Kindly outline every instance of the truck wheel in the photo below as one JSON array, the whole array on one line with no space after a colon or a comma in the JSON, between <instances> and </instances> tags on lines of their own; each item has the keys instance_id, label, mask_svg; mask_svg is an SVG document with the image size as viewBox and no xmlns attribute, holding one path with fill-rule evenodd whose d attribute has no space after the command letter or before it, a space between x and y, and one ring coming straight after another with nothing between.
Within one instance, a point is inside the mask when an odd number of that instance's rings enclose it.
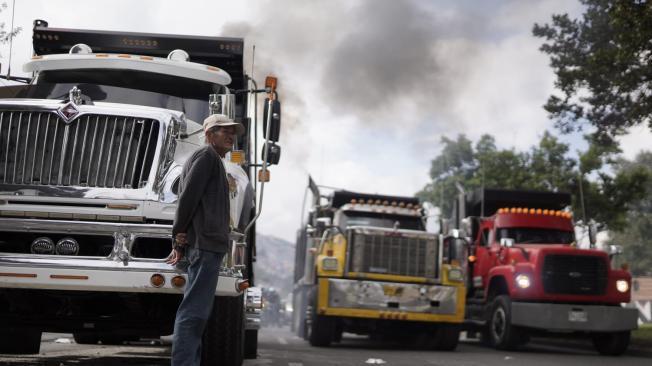
<instances>
[{"instance_id":1,"label":"truck wheel","mask_svg":"<svg viewBox=\"0 0 652 366\"><path fill-rule=\"evenodd\" d=\"M311 308L310 321L308 325L308 340L310 345L320 347L329 347L334 338L336 323L336 319L326 316L320 315L317 313L318 305L318 293L317 289L313 289L312 294L312 304Z\"/></svg>"},{"instance_id":2,"label":"truck wheel","mask_svg":"<svg viewBox=\"0 0 652 366\"><path fill-rule=\"evenodd\" d=\"M99 338L96 334L92 333L73 333L73 338L77 344L84 344L88 345L89 344L94 345L98 343L99 342Z\"/></svg>"},{"instance_id":3,"label":"truck wheel","mask_svg":"<svg viewBox=\"0 0 652 366\"><path fill-rule=\"evenodd\" d=\"M256 359L257 357L258 334L258 330L254 329L245 330L244 356L245 359Z\"/></svg>"},{"instance_id":4,"label":"truck wheel","mask_svg":"<svg viewBox=\"0 0 652 366\"><path fill-rule=\"evenodd\" d=\"M40 352L41 338L41 331L16 329L17 328L5 328L0 330L0 354L36 354Z\"/></svg>"},{"instance_id":5,"label":"truck wheel","mask_svg":"<svg viewBox=\"0 0 652 366\"><path fill-rule=\"evenodd\" d=\"M512 350L518 347L521 342L521 331L516 327L511 325L511 299L506 295L500 295L495 298L492 303L490 315L488 322L488 336L490 344L497 349L508 350Z\"/></svg>"},{"instance_id":6,"label":"truck wheel","mask_svg":"<svg viewBox=\"0 0 652 366\"><path fill-rule=\"evenodd\" d=\"M455 324L441 324L436 328L435 332L434 349L437 350L447 351L451 351L455 350L459 342L460 332L460 327Z\"/></svg>"},{"instance_id":7,"label":"truck wheel","mask_svg":"<svg viewBox=\"0 0 652 366\"><path fill-rule=\"evenodd\" d=\"M630 341L631 331L625 331L623 332L601 333L596 333L592 334L592 341L595 348L599 353L603 355L615 356L622 355L627 349Z\"/></svg>"},{"instance_id":8,"label":"truck wheel","mask_svg":"<svg viewBox=\"0 0 652 366\"><path fill-rule=\"evenodd\" d=\"M203 337L202 348L202 355L201 366L208 366L217 365L224 366L239 366L243 363L245 327L244 301L242 296L230 297L224 297L220 296L215 298L211 315L206 325Z\"/></svg>"}]
</instances>

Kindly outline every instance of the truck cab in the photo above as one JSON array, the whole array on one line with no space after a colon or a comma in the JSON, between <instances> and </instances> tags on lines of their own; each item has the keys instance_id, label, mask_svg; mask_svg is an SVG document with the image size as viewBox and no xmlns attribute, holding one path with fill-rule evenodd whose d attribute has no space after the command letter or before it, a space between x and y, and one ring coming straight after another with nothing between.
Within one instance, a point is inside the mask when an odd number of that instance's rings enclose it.
<instances>
[{"instance_id":1,"label":"truck cab","mask_svg":"<svg viewBox=\"0 0 652 366\"><path fill-rule=\"evenodd\" d=\"M441 238L438 234L425 231L423 210L417 198L361 193L339 190L322 197L313 182L315 200L311 206L308 223L300 231L295 260L294 317L293 325L298 334L306 339L314 346L327 346L341 338L342 332L351 332L381 338L387 337L412 342L418 340L428 347L441 350L452 350L456 348L463 319L465 291L462 272L458 265L445 261L442 255L443 247Z\"/></svg>"},{"instance_id":2,"label":"truck cab","mask_svg":"<svg viewBox=\"0 0 652 366\"><path fill-rule=\"evenodd\" d=\"M578 333L591 337L597 350L604 354L620 354L626 350L629 339L629 332L637 327L637 314L620 306L630 301L631 275L624 269L612 268L609 253L593 248L581 249L576 240L572 213L562 209L570 204L570 196L562 193L486 190L480 194L485 201L481 203L490 215L469 217L464 220L472 238L467 265L469 300L467 319L473 324L479 325L487 342L498 348L511 349L525 343L530 334L547 333ZM467 201L467 208L473 209L473 199Z\"/></svg>"},{"instance_id":3,"label":"truck cab","mask_svg":"<svg viewBox=\"0 0 652 366\"><path fill-rule=\"evenodd\" d=\"M134 339L172 334L176 311L186 282L186 274L164 262L171 250L171 228L177 204L179 177L184 163L204 142L202 122L209 114L220 113L244 124L250 133L238 139L235 149L223 161L229 180L231 219L230 250L220 268L220 280L215 290L215 304L204 342L202 362L241 365L246 344L255 349L256 339L245 342L244 334L256 336L257 319L244 316L246 308L260 308L260 296L245 293L253 281L253 257L255 242L256 180L251 168L257 166L267 169L267 160L260 165L251 148L258 121L248 118L247 99L251 89L242 64L244 40L236 38L204 37L49 28L47 22L36 20L33 32L34 56L23 67L31 76L27 84L0 88L0 302L1 314L0 352L38 353L42 331L73 333L76 343L118 343Z\"/></svg>"}]
</instances>

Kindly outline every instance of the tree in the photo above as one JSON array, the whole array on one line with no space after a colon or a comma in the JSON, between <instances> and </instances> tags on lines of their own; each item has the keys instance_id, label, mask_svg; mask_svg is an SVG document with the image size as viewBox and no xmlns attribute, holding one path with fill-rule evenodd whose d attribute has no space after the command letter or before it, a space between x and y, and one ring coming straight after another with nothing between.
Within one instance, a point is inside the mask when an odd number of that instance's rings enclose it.
<instances>
[{"instance_id":1,"label":"tree","mask_svg":"<svg viewBox=\"0 0 652 366\"><path fill-rule=\"evenodd\" d=\"M614 244L624 245L624 258L626 262L630 264L630 269L634 275L652 275L652 245L650 245L652 240L652 182L646 183L646 193L643 199L635 201L630 205L630 209L626 214L627 227L620 231L613 233L612 240ZM652 174L652 152L640 152L633 161L622 160L618 161L616 169L620 171L638 171L642 170Z\"/></svg>"},{"instance_id":2,"label":"tree","mask_svg":"<svg viewBox=\"0 0 652 366\"><path fill-rule=\"evenodd\" d=\"M631 204L644 197L651 173L643 168L613 169L623 164L623 160L614 160L603 154L605 148L591 144L589 149L577 158L569 157L569 146L550 133L545 131L538 145L534 146L527 152L519 152L512 149L497 150L494 138L489 135L482 136L474 148L471 141L463 135L458 136L457 140L442 138L443 148L441 154L432 160L430 174L432 181L416 194L423 200L432 202L441 208L444 216L450 217L452 213L452 205L457 195L456 184L461 184L467 190L473 190L480 187L514 189L526 189L550 191L563 191L571 193L573 197L573 209L578 219L591 218L608 225L611 229L622 229L627 224L627 213ZM584 200L584 205L580 199L580 182Z\"/></svg>"},{"instance_id":3,"label":"tree","mask_svg":"<svg viewBox=\"0 0 652 366\"><path fill-rule=\"evenodd\" d=\"M553 15L552 24L534 25L533 34L547 41L539 48L550 56L551 64L557 78L555 84L563 96L551 95L544 107L563 132L580 131L586 121L595 127L594 139L601 145L615 145L614 138L626 132L629 127L646 123L652 128L652 25L652 6L649 0L579 0L586 7L582 19L572 19L566 14Z\"/></svg>"}]
</instances>

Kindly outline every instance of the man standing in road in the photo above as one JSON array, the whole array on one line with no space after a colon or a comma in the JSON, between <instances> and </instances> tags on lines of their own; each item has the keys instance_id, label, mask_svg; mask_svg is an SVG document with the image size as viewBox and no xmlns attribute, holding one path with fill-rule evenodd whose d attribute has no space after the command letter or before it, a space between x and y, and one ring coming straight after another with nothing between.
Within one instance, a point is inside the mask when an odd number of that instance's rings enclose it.
<instances>
[{"instance_id":1,"label":"man standing in road","mask_svg":"<svg viewBox=\"0 0 652 366\"><path fill-rule=\"evenodd\" d=\"M221 159L233 148L236 134L241 135L244 131L244 127L221 114L214 114L205 119L203 125L207 145L194 152L184 165L179 182L179 195L172 233L175 239L172 251L166 262L176 266L185 255L187 263L188 280L185 286L183 299L177 312L175 321L172 354L172 365L200 365L202 335L211 313L218 279L220 265L228 247L230 224L229 187L224 166Z\"/></svg>"}]
</instances>

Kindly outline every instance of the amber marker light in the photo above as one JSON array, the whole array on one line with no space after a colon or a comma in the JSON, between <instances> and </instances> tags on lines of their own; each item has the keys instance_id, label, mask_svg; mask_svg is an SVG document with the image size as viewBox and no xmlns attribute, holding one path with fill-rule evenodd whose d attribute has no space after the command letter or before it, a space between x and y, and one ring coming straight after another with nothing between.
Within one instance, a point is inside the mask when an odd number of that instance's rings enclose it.
<instances>
[{"instance_id":1,"label":"amber marker light","mask_svg":"<svg viewBox=\"0 0 652 366\"><path fill-rule=\"evenodd\" d=\"M82 275L59 275L54 274L50 275L51 280L52 279L57 279L76 280L88 280L88 276Z\"/></svg>"},{"instance_id":2,"label":"amber marker light","mask_svg":"<svg viewBox=\"0 0 652 366\"><path fill-rule=\"evenodd\" d=\"M148 61L152 61L153 59L153 57L149 56L141 56L139 57L141 60Z\"/></svg>"},{"instance_id":3,"label":"amber marker light","mask_svg":"<svg viewBox=\"0 0 652 366\"><path fill-rule=\"evenodd\" d=\"M472 255L471 254L468 258L468 260L470 263L474 263L476 260L477 259L476 256Z\"/></svg>"},{"instance_id":4,"label":"amber marker light","mask_svg":"<svg viewBox=\"0 0 652 366\"><path fill-rule=\"evenodd\" d=\"M230 158L231 162L240 165L244 164L245 160L244 156L244 152L241 150L232 150L230 154Z\"/></svg>"},{"instance_id":5,"label":"amber marker light","mask_svg":"<svg viewBox=\"0 0 652 366\"><path fill-rule=\"evenodd\" d=\"M159 274L153 274L150 279L150 284L154 287L158 288L162 287L165 283L165 279L163 275Z\"/></svg>"},{"instance_id":6,"label":"amber marker light","mask_svg":"<svg viewBox=\"0 0 652 366\"><path fill-rule=\"evenodd\" d=\"M123 58L131 58L132 56L128 54L120 54L116 57Z\"/></svg>"},{"instance_id":7,"label":"amber marker light","mask_svg":"<svg viewBox=\"0 0 652 366\"><path fill-rule=\"evenodd\" d=\"M262 170L262 169L258 171L258 181L263 182L269 182L271 178L271 175L269 170Z\"/></svg>"},{"instance_id":8,"label":"amber marker light","mask_svg":"<svg viewBox=\"0 0 652 366\"><path fill-rule=\"evenodd\" d=\"M272 94L273 93L274 93L277 87L278 80L276 77L272 76L267 76L265 80L265 87L270 89Z\"/></svg>"},{"instance_id":9,"label":"amber marker light","mask_svg":"<svg viewBox=\"0 0 652 366\"><path fill-rule=\"evenodd\" d=\"M132 210L137 209L138 206L134 204L107 204L106 207L110 209L115 209Z\"/></svg>"},{"instance_id":10,"label":"amber marker light","mask_svg":"<svg viewBox=\"0 0 652 366\"><path fill-rule=\"evenodd\" d=\"M542 210L541 209L537 209L536 212L536 214L540 214L538 215L542 214Z\"/></svg>"},{"instance_id":11,"label":"amber marker light","mask_svg":"<svg viewBox=\"0 0 652 366\"><path fill-rule=\"evenodd\" d=\"M241 280L236 282L236 289L238 292L242 292L251 286L247 280Z\"/></svg>"},{"instance_id":12,"label":"amber marker light","mask_svg":"<svg viewBox=\"0 0 652 366\"><path fill-rule=\"evenodd\" d=\"M172 286L176 288L181 288L185 286L186 281L185 277L179 275L172 277L171 282Z\"/></svg>"}]
</instances>

